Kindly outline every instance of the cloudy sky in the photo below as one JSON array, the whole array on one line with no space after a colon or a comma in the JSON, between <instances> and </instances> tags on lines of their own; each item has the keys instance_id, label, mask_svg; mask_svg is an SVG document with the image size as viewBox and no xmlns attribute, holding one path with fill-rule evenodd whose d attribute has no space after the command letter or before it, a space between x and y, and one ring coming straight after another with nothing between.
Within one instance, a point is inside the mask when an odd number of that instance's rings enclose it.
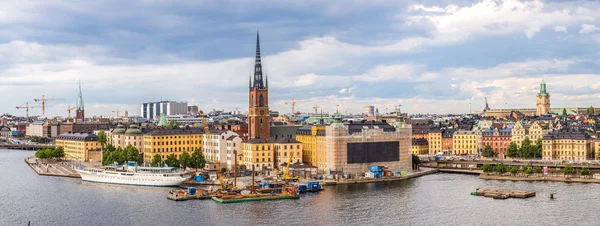
<instances>
[{"instance_id":1,"label":"cloudy sky","mask_svg":"<svg viewBox=\"0 0 600 226\"><path fill-rule=\"evenodd\" d=\"M271 109L286 113L292 109L283 102L292 98L312 101L296 105L298 110L310 112L316 103L331 113L339 105L340 111L360 113L365 105L375 105L383 112L392 111L395 105L402 104L402 110L411 113L467 113L471 102L473 111L482 110L485 96L492 108L535 108L535 95L543 78L547 83L553 107L600 106L600 1L496 1L492 0L358 1L343 0L337 1L171 1L151 0L129 1L102 1L14 1L0 3L0 112L23 115L25 111L14 108L42 95L60 97L66 100L48 102L47 115L66 115L67 105L76 105L77 81L81 78L87 116L112 114L113 109L127 110L132 114L139 114L139 103L163 99L187 101L204 109L246 110L248 78L253 69L256 29L260 30L264 72L269 76ZM41 115L40 109L32 109L30 115Z\"/></svg>"}]
</instances>

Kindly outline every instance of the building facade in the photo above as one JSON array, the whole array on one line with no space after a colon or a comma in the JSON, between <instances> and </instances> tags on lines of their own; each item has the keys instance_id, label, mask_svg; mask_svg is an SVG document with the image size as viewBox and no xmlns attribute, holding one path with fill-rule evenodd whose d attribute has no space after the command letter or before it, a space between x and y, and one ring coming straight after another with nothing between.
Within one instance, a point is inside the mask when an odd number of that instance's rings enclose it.
<instances>
[{"instance_id":1,"label":"building facade","mask_svg":"<svg viewBox=\"0 0 600 226\"><path fill-rule=\"evenodd\" d=\"M247 169L252 169L252 166L254 166L256 170L274 170L274 143L258 138L254 138L242 143L243 149L243 162Z\"/></svg>"},{"instance_id":2,"label":"building facade","mask_svg":"<svg viewBox=\"0 0 600 226\"><path fill-rule=\"evenodd\" d=\"M429 144L426 138L416 138L418 139L413 138L412 141L412 153L415 155L424 155L429 154Z\"/></svg>"},{"instance_id":3,"label":"building facade","mask_svg":"<svg viewBox=\"0 0 600 226\"><path fill-rule=\"evenodd\" d=\"M490 146L499 158L505 158L508 147L511 142L512 138L512 129L508 128L499 129L495 128L493 129L487 129L482 132L482 136L483 148Z\"/></svg>"},{"instance_id":4,"label":"building facade","mask_svg":"<svg viewBox=\"0 0 600 226\"><path fill-rule=\"evenodd\" d=\"M203 149L203 138L204 130L202 129L193 128L194 129L157 129L143 135L143 143L144 163L150 163L153 157L157 154L164 160L168 155L173 154L178 158L180 157L183 152L187 152L191 154L195 149Z\"/></svg>"},{"instance_id":5,"label":"building facade","mask_svg":"<svg viewBox=\"0 0 600 226\"><path fill-rule=\"evenodd\" d=\"M543 115L547 114L550 110L550 95L547 91L546 88L546 84L543 80L540 86L540 90L538 94L537 95L537 100L536 107L537 105L536 115L540 116Z\"/></svg>"},{"instance_id":6,"label":"building facade","mask_svg":"<svg viewBox=\"0 0 600 226\"><path fill-rule=\"evenodd\" d=\"M303 156L302 162L313 166L317 166L317 158L318 154L323 154L324 150L318 150L319 148L323 148L322 145L318 145L317 137L321 136L325 136L326 125L307 125L300 128L296 131L296 140L302 143L303 150L302 151L302 158Z\"/></svg>"},{"instance_id":7,"label":"building facade","mask_svg":"<svg viewBox=\"0 0 600 226\"><path fill-rule=\"evenodd\" d=\"M453 135L453 155L473 155L478 154L479 140L479 136L476 132L472 131L462 130L458 130Z\"/></svg>"},{"instance_id":8,"label":"building facade","mask_svg":"<svg viewBox=\"0 0 600 226\"><path fill-rule=\"evenodd\" d=\"M442 131L442 152L452 153L453 147L453 139L454 133L457 131L454 129L447 129Z\"/></svg>"},{"instance_id":9,"label":"building facade","mask_svg":"<svg viewBox=\"0 0 600 226\"><path fill-rule=\"evenodd\" d=\"M101 151L101 145L98 141L98 137L94 134L82 133L63 133L58 136L55 141L55 145L58 147L62 147L65 153L65 158L68 159L82 161L100 161L100 159L96 157L96 159L89 157L93 156L90 152L96 152Z\"/></svg>"},{"instance_id":10,"label":"building facade","mask_svg":"<svg viewBox=\"0 0 600 226\"><path fill-rule=\"evenodd\" d=\"M259 37L257 32L256 54L255 58L254 77L251 77L249 83L249 109L248 114L249 136L250 140L255 138L267 140L271 140L270 133L269 98L268 93L268 78L265 76L264 82L263 79Z\"/></svg>"},{"instance_id":11,"label":"building facade","mask_svg":"<svg viewBox=\"0 0 600 226\"><path fill-rule=\"evenodd\" d=\"M303 144L297 140L292 138L284 138L277 139L274 144L275 161L274 163L276 167L282 170L282 164L287 162L291 160L291 164L299 162L302 162L303 158L302 148Z\"/></svg>"},{"instance_id":12,"label":"building facade","mask_svg":"<svg viewBox=\"0 0 600 226\"><path fill-rule=\"evenodd\" d=\"M554 131L544 136L542 140L542 156L543 160L566 160L583 161L594 158L594 139L585 132L581 131L576 128L564 128L566 129Z\"/></svg>"},{"instance_id":13,"label":"building facade","mask_svg":"<svg viewBox=\"0 0 600 226\"><path fill-rule=\"evenodd\" d=\"M149 102L141 104L140 113L143 118L150 120L157 120L163 112L166 115L180 115L188 113L188 109L187 102L165 101L160 101L158 102Z\"/></svg>"},{"instance_id":14,"label":"building facade","mask_svg":"<svg viewBox=\"0 0 600 226\"><path fill-rule=\"evenodd\" d=\"M429 144L428 150L428 154L431 156L435 155L443 150L442 147L442 130L438 129L433 129L429 131L428 139L428 146Z\"/></svg>"},{"instance_id":15,"label":"building facade","mask_svg":"<svg viewBox=\"0 0 600 226\"><path fill-rule=\"evenodd\" d=\"M206 160L214 163L220 165L220 168L232 169L234 163L233 150L237 150L241 145L241 138L239 138L238 134L232 131L211 131L211 134L203 134L203 152ZM226 141L231 139L233 142L229 148ZM237 137L239 139L234 139ZM241 148L240 151L241 154Z\"/></svg>"}]
</instances>

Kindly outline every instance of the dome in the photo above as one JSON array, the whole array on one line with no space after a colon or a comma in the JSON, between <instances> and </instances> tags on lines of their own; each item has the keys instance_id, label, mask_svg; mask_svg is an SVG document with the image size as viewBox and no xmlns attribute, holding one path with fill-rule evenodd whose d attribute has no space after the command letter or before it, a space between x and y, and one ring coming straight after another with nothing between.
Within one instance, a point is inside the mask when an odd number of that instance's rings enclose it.
<instances>
[{"instance_id":1,"label":"dome","mask_svg":"<svg viewBox=\"0 0 600 226\"><path fill-rule=\"evenodd\" d=\"M125 132L125 135L133 136L138 135L142 135L142 133L140 129L138 129L138 126L134 124L135 125L131 125Z\"/></svg>"},{"instance_id":2,"label":"dome","mask_svg":"<svg viewBox=\"0 0 600 226\"><path fill-rule=\"evenodd\" d=\"M116 129L115 128L112 132L113 135L119 135L124 134L126 130L124 126L125 125L119 124Z\"/></svg>"}]
</instances>

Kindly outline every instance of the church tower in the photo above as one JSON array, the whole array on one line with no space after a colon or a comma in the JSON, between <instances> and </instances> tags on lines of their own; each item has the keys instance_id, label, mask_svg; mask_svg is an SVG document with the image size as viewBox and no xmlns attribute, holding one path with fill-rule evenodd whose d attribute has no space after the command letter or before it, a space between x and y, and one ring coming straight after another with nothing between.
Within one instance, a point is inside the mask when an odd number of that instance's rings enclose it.
<instances>
[{"instance_id":1,"label":"church tower","mask_svg":"<svg viewBox=\"0 0 600 226\"><path fill-rule=\"evenodd\" d=\"M538 116L547 114L550 110L550 94L547 92L546 87L546 83L542 80L541 84L540 85L540 91L537 95L537 112L536 112Z\"/></svg>"},{"instance_id":2,"label":"church tower","mask_svg":"<svg viewBox=\"0 0 600 226\"><path fill-rule=\"evenodd\" d=\"M82 96L81 87L81 83L79 79L79 88L78 97L76 105L76 121L81 122L85 121L84 120L84 104Z\"/></svg>"},{"instance_id":3,"label":"church tower","mask_svg":"<svg viewBox=\"0 0 600 226\"><path fill-rule=\"evenodd\" d=\"M257 31L254 77L250 76L249 87L249 102L248 119L249 139L258 138L265 140L270 140L270 119L268 103L268 79L265 75L265 80L263 81L259 39L259 34Z\"/></svg>"}]
</instances>

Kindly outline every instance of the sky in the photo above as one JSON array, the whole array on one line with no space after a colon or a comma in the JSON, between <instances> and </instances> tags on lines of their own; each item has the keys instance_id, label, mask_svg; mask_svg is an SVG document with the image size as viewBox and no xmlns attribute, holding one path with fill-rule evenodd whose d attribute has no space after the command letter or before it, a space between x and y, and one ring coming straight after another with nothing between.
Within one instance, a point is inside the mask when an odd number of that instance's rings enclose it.
<instances>
[{"instance_id":1,"label":"sky","mask_svg":"<svg viewBox=\"0 0 600 226\"><path fill-rule=\"evenodd\" d=\"M324 112L361 113L366 105L374 105L381 113L393 111L399 104L404 113L463 113L482 111L486 96L491 108L534 108L540 81L545 80L551 96L551 107L579 107L600 106L600 1L594 1L437 0L405 1L390 0L356 1L349 0L313 1L222 0L208 1L165 0L113 1L50 1L5 1L0 7L0 113L24 115L24 110L14 108L43 95L64 99L47 102L46 116L66 116L68 105L75 106L78 82L81 78L86 116L116 115L113 111L128 110L130 115L139 115L140 103L163 100L185 101L206 111L217 109L246 111L248 106L248 79L253 70L257 29L260 33L263 70L269 77L270 108L281 113L291 113L291 106L284 103L293 99L306 101L296 105L297 111L312 112L315 105L322 106ZM41 115L40 108L33 108L29 115Z\"/></svg>"}]
</instances>

